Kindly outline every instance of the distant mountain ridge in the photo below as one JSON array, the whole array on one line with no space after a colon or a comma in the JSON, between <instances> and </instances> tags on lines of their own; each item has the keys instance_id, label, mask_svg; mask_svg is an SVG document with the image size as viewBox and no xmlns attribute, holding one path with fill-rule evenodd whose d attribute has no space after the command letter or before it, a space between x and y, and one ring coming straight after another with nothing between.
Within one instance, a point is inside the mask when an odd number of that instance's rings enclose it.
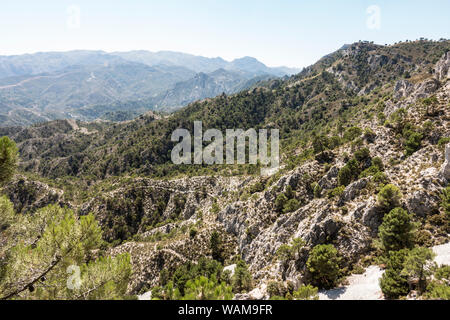
<instances>
[{"instance_id":1,"label":"distant mountain ridge","mask_svg":"<svg viewBox=\"0 0 450 320\"><path fill-rule=\"evenodd\" d=\"M70 118L85 120L95 120L113 112L123 112L133 115L157 108L164 111L176 109L197 100L214 97L222 93L230 94L249 87L258 81L286 75L296 71L285 67L269 68L255 58L247 57L228 62L221 58L208 58L181 53L164 51L155 53L143 51L108 53L101 51L81 51L47 52L14 56L0 56L0 126L28 125L33 123L57 119Z\"/></svg>"}]
</instances>

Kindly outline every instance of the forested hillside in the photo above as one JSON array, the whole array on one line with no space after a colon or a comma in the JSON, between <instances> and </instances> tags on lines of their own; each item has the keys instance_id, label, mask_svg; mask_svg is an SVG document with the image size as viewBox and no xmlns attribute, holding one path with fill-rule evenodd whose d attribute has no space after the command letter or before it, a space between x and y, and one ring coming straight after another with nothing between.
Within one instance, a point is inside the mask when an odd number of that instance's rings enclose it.
<instances>
[{"instance_id":1,"label":"forested hillside","mask_svg":"<svg viewBox=\"0 0 450 320\"><path fill-rule=\"evenodd\" d=\"M17 172L3 189L3 212L8 212L8 219L22 219L26 222L8 222L7 234L12 243L4 248L17 254L17 265L30 258L24 252L34 243L36 254L45 254L43 270L64 259L62 253L40 249L59 236L44 230L37 243L32 242L38 234L22 235L14 229L17 223L28 223L33 226L51 211L63 238L65 228L75 228L80 237L87 232L95 238L87 243L81 238L72 239L81 253L74 257L68 246L57 250L70 251L66 258L83 266L86 278L91 269L102 273L104 264L129 276L109 291L92 297L124 297L149 292L156 299L315 299L319 290L331 289L343 284L349 275L363 272L368 266L377 266L385 270L379 284L385 298L449 299L449 266L431 266L435 254L428 248L449 242L450 224L449 198L450 164L450 41L417 40L384 46L363 41L345 46L294 76L260 82L238 93L197 101L170 115L149 113L121 123L60 120L24 127L0 128L0 136L7 136L17 144L19 159ZM281 166L279 171L268 176L259 176L261 165L174 165L169 157L175 144L170 138L177 127L193 131L193 121L203 121L203 129L279 129L281 141ZM37 298L48 295L40 282L35 281L36 292L21 290L18 298ZM10 284L5 276L6 282L0 282L0 296L22 288L24 284ZM47 278L57 277L60 270L51 268ZM24 244L18 245L20 237L26 237ZM59 298L75 297L57 293Z\"/></svg>"}]
</instances>

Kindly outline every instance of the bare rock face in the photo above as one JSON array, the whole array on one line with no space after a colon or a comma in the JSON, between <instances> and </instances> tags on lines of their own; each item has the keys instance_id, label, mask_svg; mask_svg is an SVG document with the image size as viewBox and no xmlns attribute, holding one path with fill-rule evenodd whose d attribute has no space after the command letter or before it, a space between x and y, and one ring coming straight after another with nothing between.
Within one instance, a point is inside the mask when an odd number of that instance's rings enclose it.
<instances>
[{"instance_id":1,"label":"bare rock face","mask_svg":"<svg viewBox=\"0 0 450 320\"><path fill-rule=\"evenodd\" d=\"M440 81L444 81L450 78L450 52L447 52L438 62L436 65L435 72L436 79Z\"/></svg>"},{"instance_id":2,"label":"bare rock face","mask_svg":"<svg viewBox=\"0 0 450 320\"><path fill-rule=\"evenodd\" d=\"M394 97L397 99L404 97L406 97L411 94L414 90L414 85L408 81L406 80L398 80L396 84L394 90Z\"/></svg>"},{"instance_id":3,"label":"bare rock face","mask_svg":"<svg viewBox=\"0 0 450 320\"><path fill-rule=\"evenodd\" d=\"M350 201L354 199L358 196L360 190L364 189L367 185L369 181L367 178L363 178L348 185L344 191L339 201L339 202L342 206L345 202Z\"/></svg>"},{"instance_id":4,"label":"bare rock face","mask_svg":"<svg viewBox=\"0 0 450 320\"><path fill-rule=\"evenodd\" d=\"M323 189L331 189L337 187L337 178L339 170L338 166L333 166L327 173L327 174L322 177L318 182L319 186Z\"/></svg>"},{"instance_id":5,"label":"bare rock face","mask_svg":"<svg viewBox=\"0 0 450 320\"><path fill-rule=\"evenodd\" d=\"M450 181L450 143L448 144L447 144L445 152L445 161L442 167L441 171L441 175L448 181Z\"/></svg>"},{"instance_id":6,"label":"bare rock face","mask_svg":"<svg viewBox=\"0 0 450 320\"><path fill-rule=\"evenodd\" d=\"M407 206L409 211L417 215L422 217L426 216L430 214L436 210L436 202L433 197L423 190L420 190L413 193L407 200Z\"/></svg>"},{"instance_id":7,"label":"bare rock face","mask_svg":"<svg viewBox=\"0 0 450 320\"><path fill-rule=\"evenodd\" d=\"M436 91L439 88L440 84L436 79L428 79L416 85L413 95L415 99L425 98Z\"/></svg>"}]
</instances>

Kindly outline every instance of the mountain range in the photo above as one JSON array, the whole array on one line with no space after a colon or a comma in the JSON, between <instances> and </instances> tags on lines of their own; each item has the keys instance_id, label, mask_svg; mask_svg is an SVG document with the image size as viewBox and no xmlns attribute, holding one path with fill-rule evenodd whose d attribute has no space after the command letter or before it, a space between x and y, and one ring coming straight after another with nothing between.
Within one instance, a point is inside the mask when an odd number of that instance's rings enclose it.
<instances>
[{"instance_id":1,"label":"mountain range","mask_svg":"<svg viewBox=\"0 0 450 320\"><path fill-rule=\"evenodd\" d=\"M167 116L149 111L131 120L123 122L58 120L21 127L1 127L0 131L8 156L16 143L19 155L17 172L3 188L0 209L4 207L3 239L5 274L0 284L0 296L24 299L55 298L77 299L66 287L66 267L74 259L70 250L58 249L61 242L79 249L77 237L95 234L99 248L88 250L82 260L88 271L99 263L109 263L103 268L86 274L112 280L109 284L121 284L114 298L138 297L142 299L224 299L247 300L282 299L450 299L448 247L450 236L450 41L417 40L383 46L367 42L356 42L326 56L294 76L258 82L249 89L197 101ZM176 142L171 139L173 131L183 127L193 134L195 121L202 120L203 130L217 129L224 133L231 128L278 129L280 140L280 168L261 175L261 164L219 164L175 165L170 158ZM81 299L96 299L109 293L95 285ZM185 92L191 94L211 73L194 74L194 84ZM421 291L414 286L425 265L429 265ZM216 79L226 78L230 71L220 68L212 72ZM127 257L116 269L110 265L123 255ZM126 102L131 111L139 102ZM40 253L46 253L43 259L30 259ZM17 222L7 217L15 211ZM436 247L440 253L432 264ZM43 271L48 280L39 281Z\"/></svg>"},{"instance_id":2,"label":"mountain range","mask_svg":"<svg viewBox=\"0 0 450 320\"><path fill-rule=\"evenodd\" d=\"M70 52L52 52L0 57L0 126L25 125L55 119L70 118L84 120L95 120L117 112L128 113L131 117L155 109L161 111L174 110L196 100L213 97L223 93L230 94L249 87L257 81L292 74L299 70L284 68L269 68L254 58L246 57L228 62L221 58L209 58L174 52L157 52L139 51L108 53L100 51L72 51Z\"/></svg>"}]
</instances>

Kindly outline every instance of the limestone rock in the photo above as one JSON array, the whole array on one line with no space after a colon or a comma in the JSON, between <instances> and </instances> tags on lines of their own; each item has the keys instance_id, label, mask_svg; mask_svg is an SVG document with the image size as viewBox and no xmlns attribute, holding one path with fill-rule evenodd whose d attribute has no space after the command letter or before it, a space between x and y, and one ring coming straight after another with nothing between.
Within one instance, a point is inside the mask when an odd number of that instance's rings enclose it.
<instances>
[{"instance_id":1,"label":"limestone rock","mask_svg":"<svg viewBox=\"0 0 450 320\"><path fill-rule=\"evenodd\" d=\"M394 98L399 99L403 97L405 97L409 95L413 92L414 88L414 85L408 81L406 80L398 80L396 84L394 90Z\"/></svg>"},{"instance_id":2,"label":"limestone rock","mask_svg":"<svg viewBox=\"0 0 450 320\"><path fill-rule=\"evenodd\" d=\"M438 62L436 65L435 71L435 75L436 79L440 81L444 81L450 78L450 52L447 52Z\"/></svg>"},{"instance_id":3,"label":"limestone rock","mask_svg":"<svg viewBox=\"0 0 450 320\"><path fill-rule=\"evenodd\" d=\"M441 171L441 175L448 181L450 181L450 143L446 145L445 154L445 161L442 167Z\"/></svg>"},{"instance_id":4,"label":"limestone rock","mask_svg":"<svg viewBox=\"0 0 450 320\"><path fill-rule=\"evenodd\" d=\"M413 193L406 201L408 210L413 213L419 216L424 217L436 210L436 203L428 193L422 190L420 190Z\"/></svg>"},{"instance_id":5,"label":"limestone rock","mask_svg":"<svg viewBox=\"0 0 450 320\"><path fill-rule=\"evenodd\" d=\"M363 178L348 185L344 191L339 201L339 202L342 206L345 202L350 201L354 199L358 196L360 190L364 189L367 185L369 180L367 178Z\"/></svg>"}]
</instances>

